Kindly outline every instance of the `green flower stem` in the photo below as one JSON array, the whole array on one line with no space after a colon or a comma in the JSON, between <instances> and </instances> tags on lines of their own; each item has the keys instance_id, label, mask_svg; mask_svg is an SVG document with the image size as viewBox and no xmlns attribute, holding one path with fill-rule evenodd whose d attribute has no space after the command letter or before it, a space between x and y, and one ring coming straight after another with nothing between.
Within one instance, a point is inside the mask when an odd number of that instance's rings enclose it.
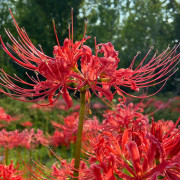
<instances>
[{"instance_id":1,"label":"green flower stem","mask_svg":"<svg viewBox=\"0 0 180 180\"><path fill-rule=\"evenodd\" d=\"M83 123L85 112L85 92L87 91L81 91L80 94L80 109L79 118L78 129L76 142L75 151L75 162L74 169L75 167L74 174L74 178L72 179L77 180L78 180L79 173L78 168L79 170L80 161L81 147L82 137Z\"/></svg>"},{"instance_id":2,"label":"green flower stem","mask_svg":"<svg viewBox=\"0 0 180 180\"><path fill-rule=\"evenodd\" d=\"M5 164L8 165L8 161L9 153L9 149L7 148L5 148Z\"/></svg>"}]
</instances>

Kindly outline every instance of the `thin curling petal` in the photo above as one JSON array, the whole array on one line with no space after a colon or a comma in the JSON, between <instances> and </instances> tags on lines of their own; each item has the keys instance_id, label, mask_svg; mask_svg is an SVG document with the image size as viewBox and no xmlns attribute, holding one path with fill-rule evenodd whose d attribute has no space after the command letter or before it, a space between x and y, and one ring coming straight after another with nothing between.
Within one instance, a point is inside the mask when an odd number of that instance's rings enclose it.
<instances>
[{"instance_id":1,"label":"thin curling petal","mask_svg":"<svg viewBox=\"0 0 180 180\"><path fill-rule=\"evenodd\" d=\"M12 58L14 59L12 60L14 60L18 63L24 67L25 67L31 70L36 70L37 69L34 65L30 65L23 62L14 57L8 50L3 41L0 35L0 40L3 48L6 53Z\"/></svg>"},{"instance_id":2,"label":"thin curling petal","mask_svg":"<svg viewBox=\"0 0 180 180\"><path fill-rule=\"evenodd\" d=\"M66 109L70 109L68 108L72 107L73 103L71 96L70 97L69 93L65 87L64 87L62 91L62 96L66 103L67 104Z\"/></svg>"},{"instance_id":3,"label":"thin curling petal","mask_svg":"<svg viewBox=\"0 0 180 180\"><path fill-rule=\"evenodd\" d=\"M96 91L100 92L102 96L103 94L106 98L107 99L111 102L113 98L113 95L111 91L106 89L104 89L98 86L93 87L91 88L94 89Z\"/></svg>"},{"instance_id":4,"label":"thin curling petal","mask_svg":"<svg viewBox=\"0 0 180 180\"><path fill-rule=\"evenodd\" d=\"M150 61L147 64L143 65L144 60L145 61L151 50L148 52L144 58L134 70L132 69L132 65L130 65L130 68L116 70L115 74L117 87L122 86L128 87L132 89L132 90L139 91L139 89L146 87L154 86L161 83L166 82L168 78L172 76L174 73L174 69L179 62L180 60L180 53L176 55L175 54L179 46L180 45L176 45L172 50L168 51L170 49L168 48L162 53L158 56L156 58L155 54ZM133 64L135 60L134 58L133 62Z\"/></svg>"}]
</instances>

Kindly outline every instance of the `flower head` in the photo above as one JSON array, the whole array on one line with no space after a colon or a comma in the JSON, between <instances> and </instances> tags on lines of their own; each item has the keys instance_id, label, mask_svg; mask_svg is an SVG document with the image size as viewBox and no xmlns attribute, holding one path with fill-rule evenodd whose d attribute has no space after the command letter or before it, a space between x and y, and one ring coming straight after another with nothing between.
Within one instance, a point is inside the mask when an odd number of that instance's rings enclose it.
<instances>
[{"instance_id":1,"label":"flower head","mask_svg":"<svg viewBox=\"0 0 180 180\"><path fill-rule=\"evenodd\" d=\"M49 142L48 141L44 136L43 131L42 131L38 129L36 134L33 128L29 131L26 129L21 132L20 132L17 130L11 131L7 131L4 129L3 128L0 132L0 145L3 147L10 149L12 149L19 146L22 147L26 147L24 148L30 149L38 145L39 144L43 144L41 145L47 146Z\"/></svg>"},{"instance_id":2,"label":"flower head","mask_svg":"<svg viewBox=\"0 0 180 180\"><path fill-rule=\"evenodd\" d=\"M56 129L54 133L50 139L50 144L54 146L64 145L69 146L71 142L74 143L76 139L76 135L77 131L78 121L79 113L76 112L71 115L67 116L64 120L64 125L63 125L59 123L53 122L53 121L51 122L55 129Z\"/></svg>"},{"instance_id":3,"label":"flower head","mask_svg":"<svg viewBox=\"0 0 180 180\"><path fill-rule=\"evenodd\" d=\"M7 180L23 180L24 178L22 177L23 173L22 171L18 170L18 166L16 167L14 167L13 160L10 165L4 165L0 164L0 179Z\"/></svg>"},{"instance_id":4,"label":"flower head","mask_svg":"<svg viewBox=\"0 0 180 180\"><path fill-rule=\"evenodd\" d=\"M148 63L144 64L147 57L151 50L150 50L136 68L133 68L135 60L137 56L135 56L130 66L126 69L122 68L118 69L118 64L120 60L118 57L118 53L110 42L106 43L95 44L95 55L93 55L91 48L83 44L91 37L86 38L84 33L82 40L73 42L73 17L72 20L72 36L69 29L69 38L66 38L62 46L59 43L54 25L55 34L56 36L58 45L54 46L54 52L53 50L54 57L50 57L44 54L42 50L38 50L33 44L24 29L20 28L11 13L15 26L20 37L19 41L15 39L13 35L6 29L6 33L14 45L9 44L5 45L1 37L0 38L1 43L4 50L14 61L24 68L35 72L36 77L31 77L27 74L32 83L27 82L15 75L13 78L1 69L2 74L1 77L1 85L9 89L11 93L5 91L1 89L0 91L16 99L22 100L22 97L26 98L26 101L37 101L46 97L49 99L49 104L53 104L61 94L66 103L66 109L70 108L73 104L71 96L69 94L69 90L86 91L89 98L90 96L90 89L99 97L105 100L112 101L114 94L117 93L125 99L124 94L129 94L121 89L121 86L129 87L131 89L137 91L142 88L156 85L164 82L163 87L168 78L174 74L173 70L179 61L180 54L175 55L178 46L169 51L169 47L161 54L157 56L155 54ZM21 83L28 86L28 88L18 86L15 82ZM110 91L113 87L115 88L115 92ZM12 54L16 54L20 58L17 58Z\"/></svg>"},{"instance_id":5,"label":"flower head","mask_svg":"<svg viewBox=\"0 0 180 180\"><path fill-rule=\"evenodd\" d=\"M11 117L10 115L6 114L5 110L1 107L0 108L0 121L6 121L8 123L12 122L10 121L14 121L18 120L18 117Z\"/></svg>"},{"instance_id":6,"label":"flower head","mask_svg":"<svg viewBox=\"0 0 180 180\"><path fill-rule=\"evenodd\" d=\"M29 121L26 121L19 124L23 125L21 126L28 127L32 127L33 124Z\"/></svg>"}]
</instances>

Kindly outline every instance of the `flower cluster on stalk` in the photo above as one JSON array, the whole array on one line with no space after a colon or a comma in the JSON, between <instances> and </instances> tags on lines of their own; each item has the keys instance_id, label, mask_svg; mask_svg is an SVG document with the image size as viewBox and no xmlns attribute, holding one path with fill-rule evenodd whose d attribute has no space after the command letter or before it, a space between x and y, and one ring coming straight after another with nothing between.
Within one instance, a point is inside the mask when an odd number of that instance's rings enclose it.
<instances>
[{"instance_id":1,"label":"flower cluster on stalk","mask_svg":"<svg viewBox=\"0 0 180 180\"><path fill-rule=\"evenodd\" d=\"M18 166L16 167L14 166L13 161L12 161L10 165L4 165L0 164L0 179L5 180L23 180L25 179L21 176L24 174L23 171L18 170Z\"/></svg>"},{"instance_id":2,"label":"flower cluster on stalk","mask_svg":"<svg viewBox=\"0 0 180 180\"><path fill-rule=\"evenodd\" d=\"M1 88L1 92L16 99L27 101L38 101L48 96L49 104L53 104L59 96L62 96L66 103L66 109L72 107L73 103L71 96L69 94L69 90L82 91L86 91L87 97L90 97L90 89L100 98L111 102L115 94L117 93L125 99L124 94L128 94L120 87L124 86L136 91L142 88L156 85L160 83L164 83L158 91L163 87L167 79L174 74L173 70L179 61L180 54L175 55L178 45L169 51L169 46L164 52L159 55L154 54L148 63L144 64L145 61L151 50L148 52L138 66L134 68L134 64L137 54L128 68L118 68L118 64L120 60L118 57L118 53L110 42L106 43L95 44L95 56L93 53L91 48L84 44L89 37L85 37L86 32L84 33L84 37L79 41L73 42L73 24L72 27L72 35L69 28L69 38L66 38L62 46L61 47L57 38L58 45L54 46L53 57L46 56L43 51L36 48L31 41L26 32L25 29L19 27L11 12L19 37L19 41L11 34L9 30L5 30L13 45L8 44L6 46L0 36L1 44L4 50L14 61L27 70L34 71L37 77L31 77L28 73L27 75L32 82L32 83L25 81L16 75L14 77L9 75L1 68L1 85L10 90L12 92L6 91ZM18 86L15 82L21 83L29 87L27 88ZM110 91L114 87L114 92ZM78 63L81 65L79 69ZM27 100L21 98L23 97Z\"/></svg>"},{"instance_id":3,"label":"flower cluster on stalk","mask_svg":"<svg viewBox=\"0 0 180 180\"><path fill-rule=\"evenodd\" d=\"M147 116L143 115L143 110L132 104L126 105L120 102L117 106L116 110L110 110L106 111L102 123L99 122L95 116L93 119L87 118L85 119L83 133L83 145L82 152L86 158L81 160L81 163L79 171L79 179L82 180L88 179L97 180L115 180L121 178L125 180L146 180L157 180L158 178L173 179L180 179L180 130L178 124L180 121L180 117L175 124L171 121L157 120L159 121L149 123ZM53 180L59 179L59 180L73 177L74 165L74 158L69 162L63 159L52 151L59 161L59 162L54 163L51 169L49 169L41 164L38 164L38 172L43 171L47 171L48 175L40 173L34 172L39 178L43 178L48 177ZM67 133L77 130L77 113L67 116L64 125L57 123L54 126L67 134L67 138L69 145L73 142L71 138ZM68 123L74 114L73 126L68 126ZM59 146L68 145L63 142L60 136ZM53 134L51 141L54 137L56 139Z\"/></svg>"},{"instance_id":4,"label":"flower cluster on stalk","mask_svg":"<svg viewBox=\"0 0 180 180\"><path fill-rule=\"evenodd\" d=\"M33 148L39 144L41 144L45 146L47 146L49 142L48 141L45 137L42 130L37 129L37 133L36 134L34 129L29 130L29 131L26 129L21 132L18 131L20 130L8 131L4 130L6 129L2 129L0 132L0 146L6 148L11 149L17 147L24 147L28 149L32 149Z\"/></svg>"}]
</instances>

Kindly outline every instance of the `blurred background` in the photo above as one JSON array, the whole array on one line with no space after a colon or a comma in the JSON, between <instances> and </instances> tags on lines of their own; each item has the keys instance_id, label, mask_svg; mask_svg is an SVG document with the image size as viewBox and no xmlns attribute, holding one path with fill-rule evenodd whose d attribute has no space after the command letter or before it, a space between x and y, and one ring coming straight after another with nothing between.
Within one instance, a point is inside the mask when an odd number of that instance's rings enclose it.
<instances>
[{"instance_id":1,"label":"blurred background","mask_svg":"<svg viewBox=\"0 0 180 180\"><path fill-rule=\"evenodd\" d=\"M151 46L155 47L151 55L157 50L160 53L164 51L170 43L171 48L180 42L180 0L98 0L33 0L0 0L0 33L5 42L10 42L3 28L8 28L16 38L17 34L9 12L10 7L20 27L25 27L26 30L30 38L37 48L40 44L44 52L50 56L52 56L53 48L56 43L52 22L54 18L58 35L61 45L65 37L68 37L68 24L71 23L71 7L74 7L74 39L79 40L83 37L85 20L87 19L88 24L87 31L87 36L93 37L86 43L94 50L94 37L97 37L97 43L111 42L119 53L120 62L119 67L125 68L129 66L131 61L138 51L142 52L137 59L137 63L140 62ZM18 75L23 78L26 76L22 68L17 65L1 50L0 53L0 67L10 74L18 72ZM180 70L169 80L161 92L166 95L169 93L176 95L180 94ZM151 89L147 91L151 93ZM149 56L150 59L153 56Z\"/></svg>"}]
</instances>

